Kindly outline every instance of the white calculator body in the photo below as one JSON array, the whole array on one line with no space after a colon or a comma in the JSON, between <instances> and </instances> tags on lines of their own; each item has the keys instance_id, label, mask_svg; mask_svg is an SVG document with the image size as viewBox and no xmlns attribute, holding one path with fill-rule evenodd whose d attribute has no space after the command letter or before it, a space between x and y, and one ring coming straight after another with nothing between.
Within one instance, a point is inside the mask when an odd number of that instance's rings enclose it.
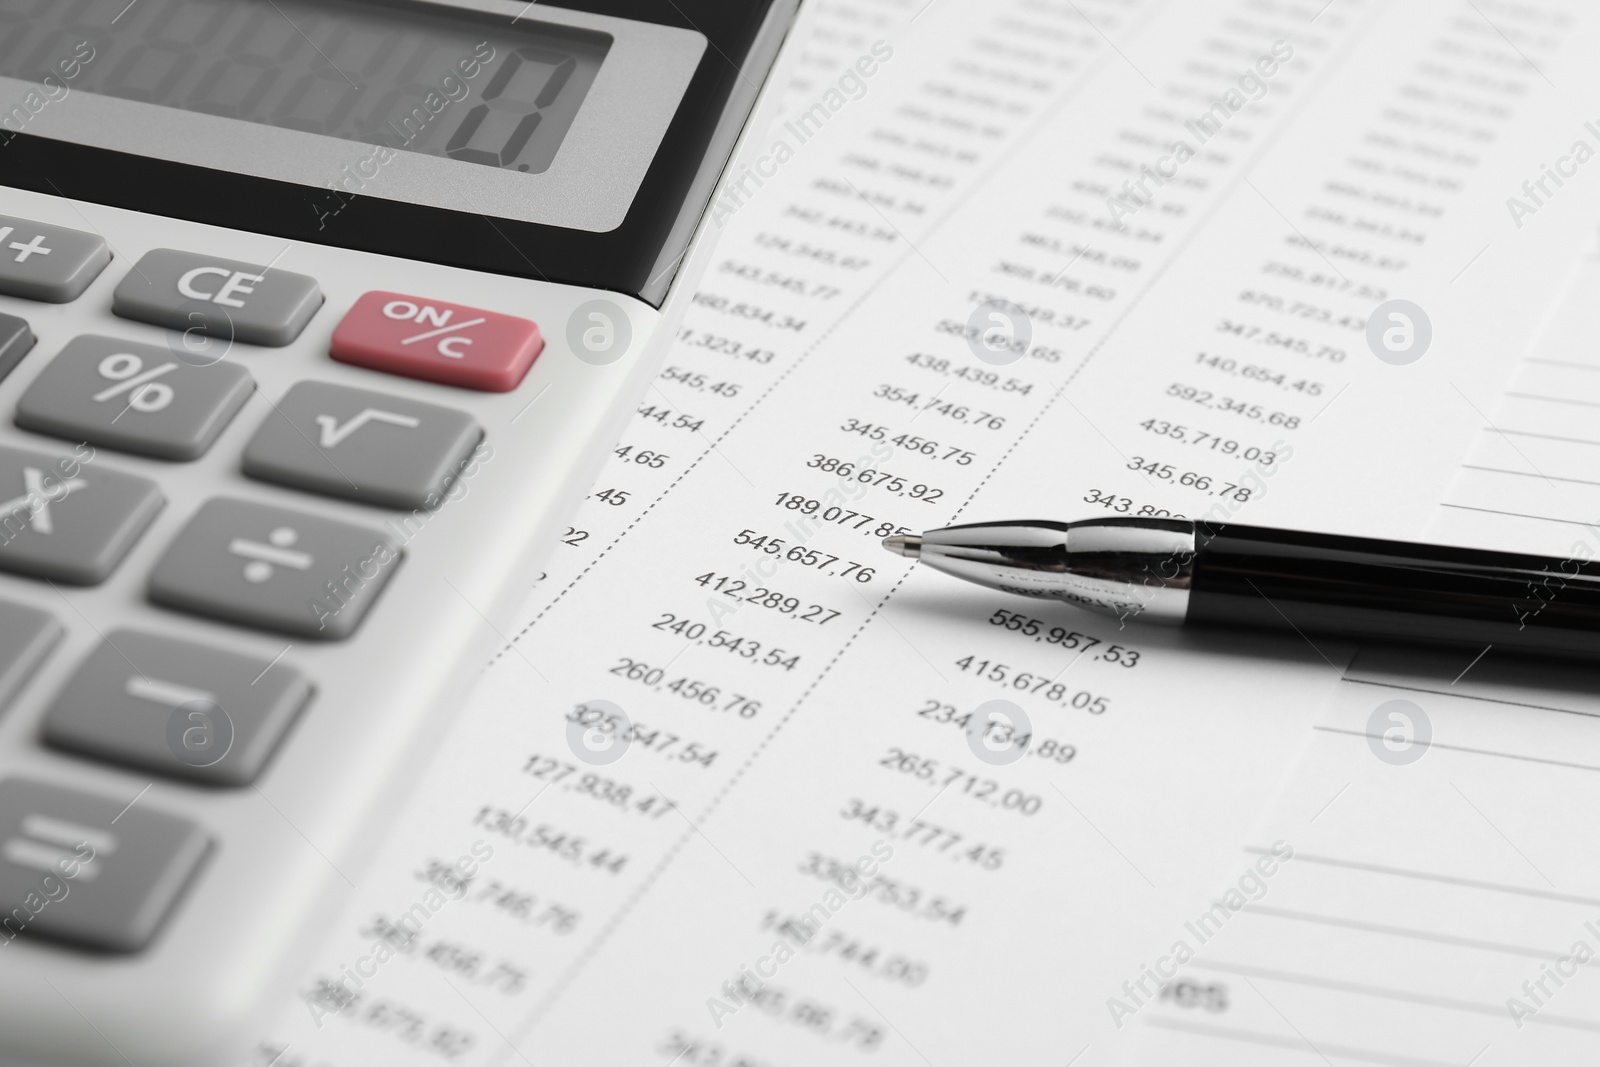
<instances>
[{"instance_id":1,"label":"white calculator body","mask_svg":"<svg viewBox=\"0 0 1600 1067\"><path fill-rule=\"evenodd\" d=\"M796 0L428 0L0 0L0 1064L228 1064L257 1037L361 873L420 763L508 626L653 373L707 253L714 187L759 126L760 100L795 14Z\"/></svg>"}]
</instances>

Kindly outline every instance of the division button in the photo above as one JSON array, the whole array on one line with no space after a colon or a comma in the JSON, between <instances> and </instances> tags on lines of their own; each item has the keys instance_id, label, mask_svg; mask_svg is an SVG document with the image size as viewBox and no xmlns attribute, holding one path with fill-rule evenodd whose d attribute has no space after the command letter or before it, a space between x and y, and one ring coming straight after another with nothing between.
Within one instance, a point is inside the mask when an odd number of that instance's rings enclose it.
<instances>
[{"instance_id":1,"label":"division button","mask_svg":"<svg viewBox=\"0 0 1600 1067\"><path fill-rule=\"evenodd\" d=\"M445 491L465 467L484 433L475 420L465 412L376 392L316 382L297 383L275 406L246 448L242 467L247 476L310 491L382 506L413 509L434 509L443 503Z\"/></svg>"},{"instance_id":2,"label":"division button","mask_svg":"<svg viewBox=\"0 0 1600 1067\"><path fill-rule=\"evenodd\" d=\"M317 280L305 275L268 267L170 249L155 249L145 254L114 290L112 310L116 315L176 330L192 330L256 345L283 346L293 342L324 301Z\"/></svg>"},{"instance_id":3,"label":"division button","mask_svg":"<svg viewBox=\"0 0 1600 1067\"><path fill-rule=\"evenodd\" d=\"M47 743L92 757L137 767L172 777L216 785L242 787L255 781L305 705L312 689L305 677L286 664L140 632L123 630L110 633L77 670L45 716L42 732Z\"/></svg>"},{"instance_id":4,"label":"division button","mask_svg":"<svg viewBox=\"0 0 1600 1067\"><path fill-rule=\"evenodd\" d=\"M58 940L97 951L131 953L145 948L195 876L211 845L207 834L193 822L154 810L148 801L130 805L127 798L112 799L29 779L11 778L0 781L0 913L7 917L0 931L0 947L14 937Z\"/></svg>"},{"instance_id":5,"label":"division button","mask_svg":"<svg viewBox=\"0 0 1600 1067\"><path fill-rule=\"evenodd\" d=\"M507 392L516 388L544 346L538 326L533 321L480 309L385 291L371 291L359 298L335 329L329 353L335 360L380 371L479 391Z\"/></svg>"},{"instance_id":6,"label":"division button","mask_svg":"<svg viewBox=\"0 0 1600 1067\"><path fill-rule=\"evenodd\" d=\"M15 421L20 428L164 459L192 461L203 454L248 399L255 385L245 368L226 360L200 366L180 358L164 347L138 344L102 336L85 335L72 340L33 381L18 403Z\"/></svg>"},{"instance_id":7,"label":"division button","mask_svg":"<svg viewBox=\"0 0 1600 1067\"><path fill-rule=\"evenodd\" d=\"M104 469L95 459L74 455L60 457L0 447L0 568L27 576L78 585L96 585L107 578L164 505L164 497L152 480Z\"/></svg>"},{"instance_id":8,"label":"division button","mask_svg":"<svg viewBox=\"0 0 1600 1067\"><path fill-rule=\"evenodd\" d=\"M239 624L324 640L340 640L352 634L398 566L403 552L398 543L386 530L343 522L284 508L235 499L211 499L191 519L158 562L149 580L149 596L155 603Z\"/></svg>"},{"instance_id":9,"label":"division button","mask_svg":"<svg viewBox=\"0 0 1600 1067\"><path fill-rule=\"evenodd\" d=\"M0 215L0 294L53 303L68 303L81 295L111 260L111 254L105 240L96 234Z\"/></svg>"}]
</instances>

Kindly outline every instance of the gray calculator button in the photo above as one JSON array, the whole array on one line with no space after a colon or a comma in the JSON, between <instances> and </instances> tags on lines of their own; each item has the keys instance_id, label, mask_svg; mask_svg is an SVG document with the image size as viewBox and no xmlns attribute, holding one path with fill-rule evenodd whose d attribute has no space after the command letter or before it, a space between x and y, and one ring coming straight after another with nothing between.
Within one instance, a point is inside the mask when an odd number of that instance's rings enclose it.
<instances>
[{"instance_id":1,"label":"gray calculator button","mask_svg":"<svg viewBox=\"0 0 1600 1067\"><path fill-rule=\"evenodd\" d=\"M35 343L35 338L27 321L15 316L0 314L0 379L4 379L31 349Z\"/></svg>"},{"instance_id":2,"label":"gray calculator button","mask_svg":"<svg viewBox=\"0 0 1600 1067\"><path fill-rule=\"evenodd\" d=\"M0 601L0 714L60 639L63 627L49 613L9 601Z\"/></svg>"},{"instance_id":3,"label":"gray calculator button","mask_svg":"<svg viewBox=\"0 0 1600 1067\"><path fill-rule=\"evenodd\" d=\"M58 747L171 776L215 785L244 786L255 780L305 705L311 688L304 675L281 663L125 629L111 633L78 669L47 713L43 728L45 740Z\"/></svg>"},{"instance_id":4,"label":"gray calculator button","mask_svg":"<svg viewBox=\"0 0 1600 1067\"><path fill-rule=\"evenodd\" d=\"M157 564L149 583L149 597L160 604L245 625L327 640L339 640L351 635L399 564L402 553L397 541L384 529L342 522L283 508L232 499L212 499L197 512Z\"/></svg>"},{"instance_id":5,"label":"gray calculator button","mask_svg":"<svg viewBox=\"0 0 1600 1067\"><path fill-rule=\"evenodd\" d=\"M94 585L105 580L164 505L164 497L152 480L103 469L97 459L77 455L55 456L0 447L0 568L32 577L81 585Z\"/></svg>"},{"instance_id":6,"label":"gray calculator button","mask_svg":"<svg viewBox=\"0 0 1600 1067\"><path fill-rule=\"evenodd\" d=\"M268 416L245 450L242 469L249 476L319 493L388 507L430 509L442 504L445 492L483 437L483 431L468 413L376 392L320 383L305 382L295 385Z\"/></svg>"},{"instance_id":7,"label":"gray calculator button","mask_svg":"<svg viewBox=\"0 0 1600 1067\"><path fill-rule=\"evenodd\" d=\"M117 315L177 330L191 329L252 344L283 347L294 340L324 301L316 279L289 271L171 249L158 249L147 252L114 290L112 311Z\"/></svg>"},{"instance_id":8,"label":"gray calculator button","mask_svg":"<svg viewBox=\"0 0 1600 1067\"><path fill-rule=\"evenodd\" d=\"M15 422L22 428L165 459L192 460L203 454L250 396L255 384L246 369L226 360L199 366L179 358L165 347L132 343L108 337L88 335L73 339L35 379L18 402Z\"/></svg>"},{"instance_id":9,"label":"gray calculator button","mask_svg":"<svg viewBox=\"0 0 1600 1067\"><path fill-rule=\"evenodd\" d=\"M60 304L79 297L111 260L111 254L105 240L98 235L9 216L0 216L0 294Z\"/></svg>"},{"instance_id":10,"label":"gray calculator button","mask_svg":"<svg viewBox=\"0 0 1600 1067\"><path fill-rule=\"evenodd\" d=\"M146 801L128 805L129 798L112 799L32 780L11 777L0 782L0 925L7 941L14 937L42 937L105 952L135 953L147 945L197 872L211 846L209 836L194 822L157 811Z\"/></svg>"}]
</instances>

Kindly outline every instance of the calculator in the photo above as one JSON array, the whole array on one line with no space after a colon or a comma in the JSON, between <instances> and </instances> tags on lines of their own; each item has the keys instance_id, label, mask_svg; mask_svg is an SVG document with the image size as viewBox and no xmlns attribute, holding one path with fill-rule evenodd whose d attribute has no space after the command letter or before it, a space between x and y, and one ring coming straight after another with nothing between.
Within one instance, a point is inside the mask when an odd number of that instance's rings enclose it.
<instances>
[{"instance_id":1,"label":"calculator","mask_svg":"<svg viewBox=\"0 0 1600 1067\"><path fill-rule=\"evenodd\" d=\"M0 1065L234 1063L286 1000L318 938L336 917L430 749L494 650L655 372L710 250L718 184L757 140L799 0L72 0L0 0Z\"/></svg>"}]
</instances>

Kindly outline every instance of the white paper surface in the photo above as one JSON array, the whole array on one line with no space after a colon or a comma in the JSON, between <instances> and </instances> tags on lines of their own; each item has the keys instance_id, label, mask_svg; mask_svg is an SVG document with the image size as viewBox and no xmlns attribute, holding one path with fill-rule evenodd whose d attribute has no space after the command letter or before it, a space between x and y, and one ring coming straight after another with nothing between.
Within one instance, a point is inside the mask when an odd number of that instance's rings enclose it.
<instances>
[{"instance_id":1,"label":"white paper surface","mask_svg":"<svg viewBox=\"0 0 1600 1067\"><path fill-rule=\"evenodd\" d=\"M1453 390L1493 397L1550 301L1550 269L1578 256L1577 191L1513 232L1501 201L1581 119L1552 115L1535 76L1467 4L911 0L821 5L764 172L726 196L720 252L663 373L530 602L513 644L494 659L258 1059L260 1064L682 1064L700 1066L1117 1062L1139 1031L1107 1007L1255 857L1240 852L1354 650L1299 639L1140 628L957 584L881 551L882 535L987 519L1165 513L1403 537L1419 537L1480 422ZM1365 341L1368 315L1396 297L1423 307L1434 328L1429 354L1405 367L1378 360ZM1009 700L1032 722L1028 754L1011 765L970 747L960 719L990 700ZM633 744L602 766L567 720L619 710L633 723ZM981 339L997 327L1029 334L1013 361ZM1554 28L1527 47L1556 51ZM840 873L865 856L869 878ZM1212 108L1213 130L1188 128Z\"/></svg>"},{"instance_id":2,"label":"white paper surface","mask_svg":"<svg viewBox=\"0 0 1600 1067\"><path fill-rule=\"evenodd\" d=\"M1223 883L1151 966L1172 980L1124 990L1118 1000L1137 1011L1142 1039L1127 1057L1137 1063L1496 1065L1594 1062L1600 1042L1592 961L1600 950L1600 871L1584 842L1600 782L1600 678L1593 666L1520 662L1492 647L1433 653L1366 647L1351 661L1277 801L1238 854L1238 877ZM1553 298L1541 317L1523 320L1527 335L1505 386L1451 378L1440 403L1472 413L1473 433L1424 527L1423 538L1589 562L1600 552L1594 408L1600 407L1600 361L1593 350L1600 271L1591 249L1567 265L1529 258ZM1559 210L1594 207L1592 189L1554 181L1600 146L1600 131L1571 114L1559 85L1573 86L1571 50L1592 33L1590 12L1548 6L1488 9L1441 24L1434 46L1489 32L1513 49L1546 142L1519 182L1505 182L1499 230L1485 230L1486 248L1521 256L1517 242ZM1556 580L1530 589L1519 610L1534 614L1561 590ZM1592 214L1573 229L1592 232Z\"/></svg>"},{"instance_id":3,"label":"white paper surface","mask_svg":"<svg viewBox=\"0 0 1600 1067\"><path fill-rule=\"evenodd\" d=\"M1536 346L1528 352L1499 398L1480 398L1481 426L1433 524L1440 533L1489 545L1584 561L1600 557L1600 428L1595 417L1600 408L1600 348L1596 344L1600 322L1600 258L1592 252L1573 268Z\"/></svg>"},{"instance_id":4,"label":"white paper surface","mask_svg":"<svg viewBox=\"0 0 1600 1067\"><path fill-rule=\"evenodd\" d=\"M1600 1041L1593 959L1600 946L1600 906L1593 856L1576 844L1588 838L1587 814L1600 797L1600 675L1591 667L1551 667L1456 653L1424 656L1373 649L1357 656L1276 810L1239 856L1241 877L1180 935L1197 955L1138 1017L1152 1029L1135 1062L1509 1064L1592 1062Z\"/></svg>"}]
</instances>

